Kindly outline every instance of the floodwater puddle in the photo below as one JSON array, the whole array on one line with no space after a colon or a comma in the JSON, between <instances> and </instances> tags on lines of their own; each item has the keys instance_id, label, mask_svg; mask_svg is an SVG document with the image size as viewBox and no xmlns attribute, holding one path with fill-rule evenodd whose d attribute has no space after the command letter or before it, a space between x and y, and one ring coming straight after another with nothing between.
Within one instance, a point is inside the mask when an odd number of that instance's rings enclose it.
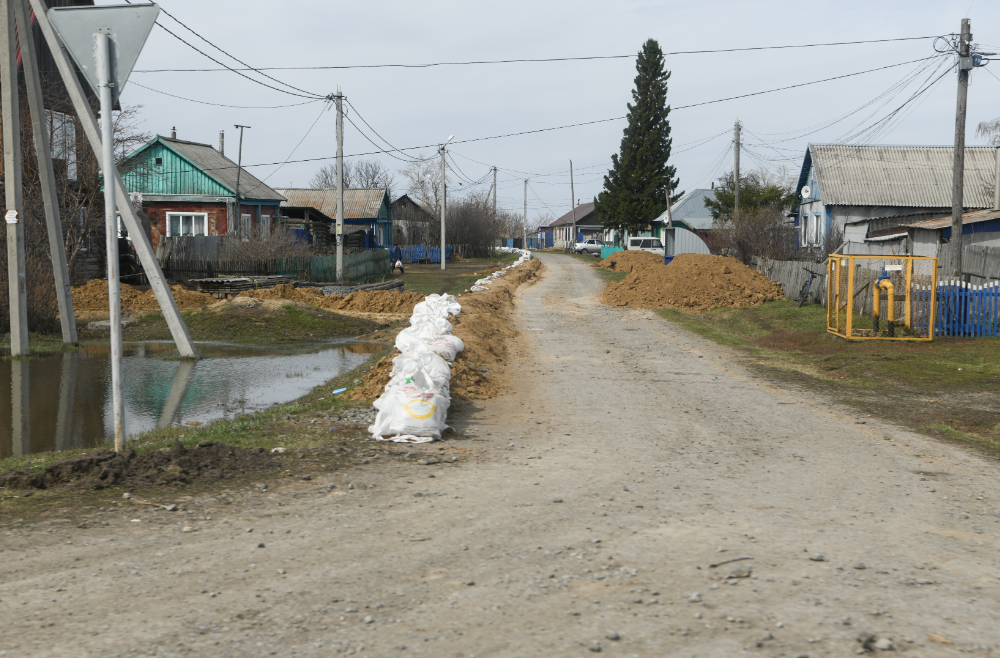
<instances>
[{"instance_id":1,"label":"floodwater puddle","mask_svg":"<svg viewBox=\"0 0 1000 658\"><path fill-rule=\"evenodd\" d=\"M201 361L177 360L173 343L147 342L124 344L123 377L126 434L131 437L152 429L181 424L195 425L261 410L298 398L328 380L353 369L383 348L378 344L358 342L331 343L302 350L240 345L198 344ZM24 360L0 359L0 457L71 448L98 447L107 444L112 434L110 351L108 345L88 345L75 352Z\"/></svg>"}]
</instances>

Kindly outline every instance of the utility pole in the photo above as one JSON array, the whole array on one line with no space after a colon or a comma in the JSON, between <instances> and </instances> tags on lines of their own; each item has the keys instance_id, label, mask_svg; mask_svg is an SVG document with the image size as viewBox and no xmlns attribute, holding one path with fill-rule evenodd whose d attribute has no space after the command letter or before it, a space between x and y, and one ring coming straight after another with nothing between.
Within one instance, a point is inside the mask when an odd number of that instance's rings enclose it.
<instances>
[{"instance_id":1,"label":"utility pole","mask_svg":"<svg viewBox=\"0 0 1000 658\"><path fill-rule=\"evenodd\" d=\"M441 158L441 191L442 197L440 225L440 258L441 270L446 270L446 217L447 197L446 174L446 146L454 137L452 134L440 148Z\"/></svg>"},{"instance_id":2,"label":"utility pole","mask_svg":"<svg viewBox=\"0 0 1000 658\"><path fill-rule=\"evenodd\" d=\"M1000 210L1000 147L996 148L995 169L994 203L994 210Z\"/></svg>"},{"instance_id":3,"label":"utility pole","mask_svg":"<svg viewBox=\"0 0 1000 658\"><path fill-rule=\"evenodd\" d=\"M69 276L53 165L49 130L45 120L45 112L33 30L22 26L31 26L24 0L9 0L13 4L16 20L33 135L35 151L52 263L63 342L74 345L78 343L77 332L72 302Z\"/></svg>"},{"instance_id":4,"label":"utility pole","mask_svg":"<svg viewBox=\"0 0 1000 658\"><path fill-rule=\"evenodd\" d=\"M493 168L493 215L494 221L496 221L497 215L497 168L495 165Z\"/></svg>"},{"instance_id":5,"label":"utility pole","mask_svg":"<svg viewBox=\"0 0 1000 658\"><path fill-rule=\"evenodd\" d=\"M236 234L243 238L248 238L251 236L242 236L242 218L240 196L239 192L241 168L242 150L243 132L245 128L249 129L251 126L237 125L233 126L240 130L240 134L238 150L238 166L236 174L236 186L235 195L236 201L234 222L236 226ZM234 232L231 228L230 233Z\"/></svg>"},{"instance_id":6,"label":"utility pole","mask_svg":"<svg viewBox=\"0 0 1000 658\"><path fill-rule=\"evenodd\" d=\"M125 427L122 370L122 336L116 202L116 191L113 178L115 169L113 133L112 66L111 48L108 31L101 30L96 35L96 63L100 101L102 158L101 168L104 175L104 192L107 274L109 301L110 343L112 378L112 403L115 451L122 452L125 444Z\"/></svg>"},{"instance_id":7,"label":"utility pole","mask_svg":"<svg viewBox=\"0 0 1000 658\"><path fill-rule=\"evenodd\" d=\"M667 215L667 228L673 228L672 222L671 199L671 195L672 187L670 177L668 174L668 180L666 190L666 199L667 207L666 211ZM665 245L665 239L664 242Z\"/></svg>"},{"instance_id":8,"label":"utility pole","mask_svg":"<svg viewBox=\"0 0 1000 658\"><path fill-rule=\"evenodd\" d=\"M2 133L4 157L5 201L5 218L7 229L7 261L9 286L10 346L12 356L27 356L29 348L28 337L23 212L22 170L20 148L20 118L18 85L7 83L18 79L16 33L12 3L20 0L0 0L0 36L4 41L0 50L0 76L2 80Z\"/></svg>"},{"instance_id":9,"label":"utility pole","mask_svg":"<svg viewBox=\"0 0 1000 658\"><path fill-rule=\"evenodd\" d=\"M576 220L576 201L574 185L573 166L572 160L570 160L571 205L572 228L571 233L575 234ZM575 236L570 238L567 244L568 251L572 251L574 246L573 243Z\"/></svg>"},{"instance_id":10,"label":"utility pole","mask_svg":"<svg viewBox=\"0 0 1000 658\"><path fill-rule=\"evenodd\" d=\"M962 244L963 214L964 167L966 120L969 73L973 66L970 49L972 39L971 28L971 19L966 18L961 21L959 48L959 66L954 153L952 201L952 233L951 237L952 251L953 276L960 279L963 273L962 264L963 249Z\"/></svg>"},{"instance_id":11,"label":"utility pole","mask_svg":"<svg viewBox=\"0 0 1000 658\"><path fill-rule=\"evenodd\" d=\"M738 219L739 213L740 170L741 127L738 118L735 123L734 132L734 219Z\"/></svg>"},{"instance_id":12,"label":"utility pole","mask_svg":"<svg viewBox=\"0 0 1000 658\"><path fill-rule=\"evenodd\" d=\"M525 179L524 184L524 209L523 226L522 249L526 250L527 248L526 238L527 230L527 201L528 181L529 180Z\"/></svg>"},{"instance_id":13,"label":"utility pole","mask_svg":"<svg viewBox=\"0 0 1000 658\"><path fill-rule=\"evenodd\" d=\"M337 118L336 126L337 132L337 200L336 223L336 279L339 283L343 278L343 265L344 247L343 243L344 209L343 166L343 96L339 85L336 96Z\"/></svg>"}]
</instances>

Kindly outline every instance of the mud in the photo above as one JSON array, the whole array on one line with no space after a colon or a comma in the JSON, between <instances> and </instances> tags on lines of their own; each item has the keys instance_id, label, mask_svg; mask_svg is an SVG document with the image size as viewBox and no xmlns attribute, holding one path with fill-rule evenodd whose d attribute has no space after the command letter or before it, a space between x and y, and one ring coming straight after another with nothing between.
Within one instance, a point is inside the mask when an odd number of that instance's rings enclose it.
<instances>
[{"instance_id":1,"label":"mud","mask_svg":"<svg viewBox=\"0 0 1000 658\"><path fill-rule=\"evenodd\" d=\"M218 480L274 470L280 466L264 448L246 449L204 440L192 448L186 448L178 441L168 450L156 450L138 453L130 449L120 453L109 450L99 450L66 458L50 465L40 472L31 470L10 471L0 474L0 486L12 490L65 488L79 490L99 490L114 486L127 489L173 485L190 484L198 480Z\"/></svg>"},{"instance_id":2,"label":"mud","mask_svg":"<svg viewBox=\"0 0 1000 658\"><path fill-rule=\"evenodd\" d=\"M623 281L608 283L600 299L609 305L637 308L674 308L688 312L699 312L720 307L739 307L756 305L784 298L782 286L730 257L693 254L683 254L675 257L667 266L658 257L654 263L645 258L633 261L631 273ZM623 259L615 264L620 269L628 262Z\"/></svg>"},{"instance_id":3,"label":"mud","mask_svg":"<svg viewBox=\"0 0 1000 658\"><path fill-rule=\"evenodd\" d=\"M309 304L329 310L345 310L369 313L400 313L411 314L414 306L425 298L422 294L414 292L378 291L358 291L346 296L335 294L326 296L317 288L299 288L286 284L282 284L269 289L245 291L238 297L268 300L286 300Z\"/></svg>"},{"instance_id":4,"label":"mud","mask_svg":"<svg viewBox=\"0 0 1000 658\"><path fill-rule=\"evenodd\" d=\"M616 252L594 265L596 267L616 271L631 271L638 267L656 266L657 264L662 265L664 260L661 256L645 251L626 250L624 251Z\"/></svg>"},{"instance_id":5,"label":"mud","mask_svg":"<svg viewBox=\"0 0 1000 658\"><path fill-rule=\"evenodd\" d=\"M536 259L532 259L499 279L486 291L462 295L458 300L462 307L461 314L450 319L454 327L452 333L463 340L465 347L451 366L452 374L450 389L452 396L460 399L479 400L491 399L509 390L507 371L510 346L519 334L510 321L514 292L520 285L537 279L542 264ZM400 353L395 350L381 360L362 378L363 384L353 391L353 399L374 399L381 395L390 377L392 366L391 360Z\"/></svg>"},{"instance_id":6,"label":"mud","mask_svg":"<svg viewBox=\"0 0 1000 658\"><path fill-rule=\"evenodd\" d=\"M99 310L108 311L109 307L107 280L94 279L81 286L72 288L72 298L74 310ZM122 309L153 311L161 310L152 290L142 291L126 283L120 283ZM171 289L175 301L180 309L195 309L217 302L211 295L189 290L180 285L173 285Z\"/></svg>"}]
</instances>

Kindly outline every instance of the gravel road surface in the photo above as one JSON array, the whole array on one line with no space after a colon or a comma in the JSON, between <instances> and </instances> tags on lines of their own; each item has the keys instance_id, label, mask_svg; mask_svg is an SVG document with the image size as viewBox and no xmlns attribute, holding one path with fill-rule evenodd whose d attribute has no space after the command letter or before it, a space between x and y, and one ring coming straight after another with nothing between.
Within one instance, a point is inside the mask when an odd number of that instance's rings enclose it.
<instances>
[{"instance_id":1,"label":"gravel road surface","mask_svg":"<svg viewBox=\"0 0 1000 658\"><path fill-rule=\"evenodd\" d=\"M577 259L541 253L546 268L539 283L520 288L513 318L520 332L513 394L489 402L460 404L450 418L461 436L425 450L460 451L457 464L383 460L307 482L288 477L268 485L203 495L173 514L134 504L103 517L108 526L55 523L0 531L0 656L477 656L737 656L843 656L868 651L912 656L997 655L1000 638L997 550L1000 498L996 461L884 424L809 394L768 383L741 368L735 355L647 312L600 306L601 278Z\"/></svg>"}]
</instances>

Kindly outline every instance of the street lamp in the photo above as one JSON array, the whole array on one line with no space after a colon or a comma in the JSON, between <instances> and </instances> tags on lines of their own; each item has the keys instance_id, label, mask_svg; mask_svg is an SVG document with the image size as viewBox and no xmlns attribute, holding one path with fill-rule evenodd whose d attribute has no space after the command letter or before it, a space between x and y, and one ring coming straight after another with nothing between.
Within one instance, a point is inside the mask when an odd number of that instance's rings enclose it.
<instances>
[{"instance_id":1,"label":"street lamp","mask_svg":"<svg viewBox=\"0 0 1000 658\"><path fill-rule=\"evenodd\" d=\"M445 148L455 136L452 134L440 148L441 158L441 185L442 193L441 224L440 230L441 236L440 257L441 267L442 271L446 269L446 244L445 227L447 199L446 182L446 169Z\"/></svg>"}]
</instances>

